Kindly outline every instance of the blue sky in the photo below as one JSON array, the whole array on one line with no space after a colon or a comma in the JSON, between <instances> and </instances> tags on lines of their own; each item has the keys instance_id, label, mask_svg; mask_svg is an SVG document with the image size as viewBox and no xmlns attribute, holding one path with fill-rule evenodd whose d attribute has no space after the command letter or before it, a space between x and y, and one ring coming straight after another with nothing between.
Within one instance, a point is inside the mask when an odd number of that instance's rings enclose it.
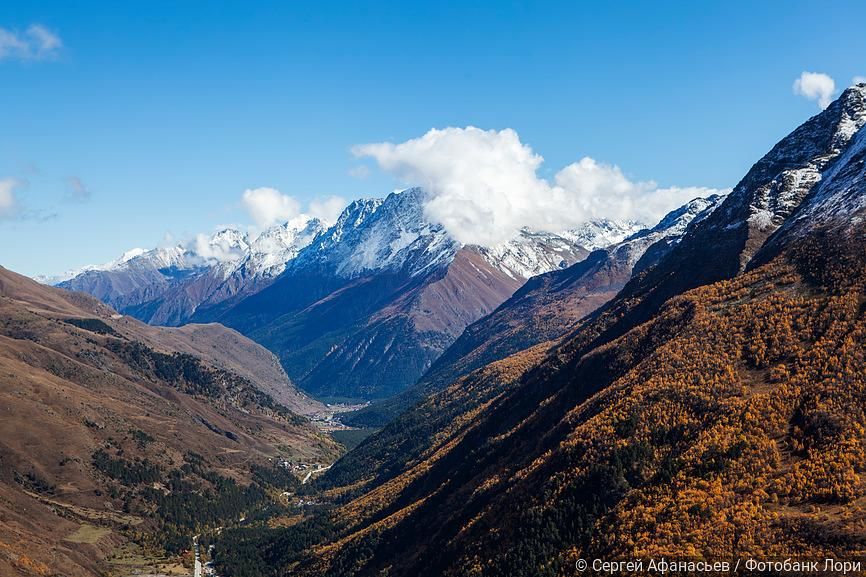
<instances>
[{"instance_id":1,"label":"blue sky","mask_svg":"<svg viewBox=\"0 0 866 577\"><path fill-rule=\"evenodd\" d=\"M305 203L313 198L379 196L400 184L398 172L378 170L375 159L354 157L353 145L419 138L433 128L476 126L488 130L514 129L523 143L545 158L538 173L545 178L585 156L619 167L629 180L673 186L731 187L776 141L819 110L815 101L793 94L792 83L804 71L822 72L835 79L837 92L866 72L866 4L859 2L668 2L664 3L504 2L406 3L376 2L174 2L122 3L29 1L0 3L0 29L34 47L9 50L0 60L0 181L13 182L16 208L0 221L0 264L30 275L110 260L129 247L155 247L168 235L179 240L222 224L251 224L240 200L245 189L270 186ZM40 39L27 34L32 25L40 25L63 44L38 52Z\"/></svg>"}]
</instances>

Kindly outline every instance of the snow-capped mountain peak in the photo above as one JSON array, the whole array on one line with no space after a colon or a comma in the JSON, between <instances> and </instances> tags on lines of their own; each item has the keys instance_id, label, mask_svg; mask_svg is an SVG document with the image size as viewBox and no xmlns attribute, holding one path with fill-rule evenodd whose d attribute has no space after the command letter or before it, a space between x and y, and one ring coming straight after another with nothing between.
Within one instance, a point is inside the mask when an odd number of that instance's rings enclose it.
<instances>
[{"instance_id":1,"label":"snow-capped mountain peak","mask_svg":"<svg viewBox=\"0 0 866 577\"><path fill-rule=\"evenodd\" d=\"M437 264L450 262L460 245L449 237L442 226L427 221L423 210L426 194L421 188L411 188L403 191L391 193L384 199L365 199L352 202L341 214L336 224L315 240L308 250L300 255L297 266L301 266L312 260L331 266L339 276L351 277L378 270L392 270L405 269L410 274L417 274Z\"/></svg>"},{"instance_id":2,"label":"snow-capped mountain peak","mask_svg":"<svg viewBox=\"0 0 866 577\"><path fill-rule=\"evenodd\" d=\"M842 114L835 137L844 147L825 168L810 193L792 216L782 224L779 231L762 250L770 255L791 238L818 228L828 229L832 228L845 229L861 225L866 204L866 127L866 82L848 89L831 107L841 104Z\"/></svg>"},{"instance_id":3,"label":"snow-capped mountain peak","mask_svg":"<svg viewBox=\"0 0 866 577\"><path fill-rule=\"evenodd\" d=\"M226 278L239 268L250 255L250 243L248 235L232 228L225 228L209 236L202 234L198 235L194 241L187 246L185 255L189 264L193 266L213 267L221 271L221 276Z\"/></svg>"},{"instance_id":4,"label":"snow-capped mountain peak","mask_svg":"<svg viewBox=\"0 0 866 577\"><path fill-rule=\"evenodd\" d=\"M660 222L649 231L652 232L664 232L666 236L681 236L692 222L699 222L708 216L712 211L707 208L718 206L724 199L726 195L715 194L705 198L703 197L695 198L687 203L664 216Z\"/></svg>"},{"instance_id":5,"label":"snow-capped mountain peak","mask_svg":"<svg viewBox=\"0 0 866 577\"><path fill-rule=\"evenodd\" d=\"M249 248L249 239L247 234L233 228L225 228L212 235L209 242L210 245L228 251L247 251Z\"/></svg>"},{"instance_id":6,"label":"snow-capped mountain peak","mask_svg":"<svg viewBox=\"0 0 866 577\"><path fill-rule=\"evenodd\" d=\"M443 226L427 219L424 209L428 194L418 187L392 193L384 199L355 201L346 208L335 225L315 241L308 251L301 255L297 267L311 259L329 263L340 276L351 277L377 270L402 269L415 276L434 267L447 265L463 246L449 235ZM481 253L489 263L514 278L526 278L567 266L590 251L611 245L644 228L644 224L634 221L616 221L597 219L572 230L555 233L540 232L524 228L510 241L491 247L470 247Z\"/></svg>"},{"instance_id":7,"label":"snow-capped mountain peak","mask_svg":"<svg viewBox=\"0 0 866 577\"><path fill-rule=\"evenodd\" d=\"M126 262L147 252L147 249L139 248L135 248L125 252L120 258L107 265L108 269L118 265Z\"/></svg>"},{"instance_id":8,"label":"snow-capped mountain peak","mask_svg":"<svg viewBox=\"0 0 866 577\"><path fill-rule=\"evenodd\" d=\"M309 245L315 238L325 230L325 224L319 219L303 215L283 224L275 226L263 232L249 245L249 253L248 266L251 272L269 277L277 276L284 270L288 262L294 259L302 249Z\"/></svg>"},{"instance_id":9,"label":"snow-capped mountain peak","mask_svg":"<svg viewBox=\"0 0 866 577\"><path fill-rule=\"evenodd\" d=\"M733 191L715 225L731 229L747 225L752 234L767 236L777 229L797 208L823 177L824 171L831 167L856 134L866 123L866 83L849 88L825 110L808 121L777 144L772 151L759 161Z\"/></svg>"},{"instance_id":10,"label":"snow-capped mountain peak","mask_svg":"<svg viewBox=\"0 0 866 577\"><path fill-rule=\"evenodd\" d=\"M115 270L127 262L148 252L147 249L139 248L134 248L125 252L118 258L100 265L87 265L73 269L54 275L38 275L33 279L43 284L54 285L66 281L86 272L91 271L102 271Z\"/></svg>"},{"instance_id":11,"label":"snow-capped mountain peak","mask_svg":"<svg viewBox=\"0 0 866 577\"><path fill-rule=\"evenodd\" d=\"M576 228L556 233L534 231L524 227L513 240L489 248L479 247L479 250L491 264L513 277L529 278L541 274L566 267L581 259L594 250L610 246L646 228L643 224L636 221L595 219Z\"/></svg>"},{"instance_id":12,"label":"snow-capped mountain peak","mask_svg":"<svg viewBox=\"0 0 866 577\"><path fill-rule=\"evenodd\" d=\"M593 219L578 227L560 233L560 235L585 248L590 251L610 246L619 242L643 229L647 228L647 224L632 220L619 220Z\"/></svg>"}]
</instances>

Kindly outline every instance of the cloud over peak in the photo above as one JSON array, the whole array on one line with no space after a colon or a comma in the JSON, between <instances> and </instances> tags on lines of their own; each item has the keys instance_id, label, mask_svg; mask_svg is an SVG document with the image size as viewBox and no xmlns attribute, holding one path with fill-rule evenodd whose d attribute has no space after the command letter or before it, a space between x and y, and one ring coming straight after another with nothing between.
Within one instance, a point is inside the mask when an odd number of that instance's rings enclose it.
<instances>
[{"instance_id":1,"label":"cloud over peak","mask_svg":"<svg viewBox=\"0 0 866 577\"><path fill-rule=\"evenodd\" d=\"M348 203L344 198L335 195L320 199L314 199L309 202L308 211L307 211L310 216L317 218L328 224L335 223L341 213Z\"/></svg>"},{"instance_id":2,"label":"cloud over peak","mask_svg":"<svg viewBox=\"0 0 866 577\"><path fill-rule=\"evenodd\" d=\"M324 222L331 223L335 221L346 204L345 199L337 196L315 199L309 202L307 212L302 211L302 203L297 199L291 196L283 194L277 189L269 187L261 187L253 189L248 189L243 193L241 201L244 208L256 226L262 230L304 215L318 218Z\"/></svg>"},{"instance_id":3,"label":"cloud over peak","mask_svg":"<svg viewBox=\"0 0 866 577\"><path fill-rule=\"evenodd\" d=\"M289 220L301 214L301 204L291 196L281 194L278 190L268 187L261 187L253 189L247 189L242 196L242 202L245 209L256 225L262 228L267 228L279 222Z\"/></svg>"},{"instance_id":4,"label":"cloud over peak","mask_svg":"<svg viewBox=\"0 0 866 577\"><path fill-rule=\"evenodd\" d=\"M40 24L32 24L22 32L0 27L0 60L10 59L27 60L40 60L54 57L63 45L60 37Z\"/></svg>"},{"instance_id":5,"label":"cloud over peak","mask_svg":"<svg viewBox=\"0 0 866 577\"><path fill-rule=\"evenodd\" d=\"M794 94L805 97L809 100L815 101L822 110L827 108L832 101L836 88L834 79L827 74L805 71L794 81L793 88Z\"/></svg>"},{"instance_id":6,"label":"cloud over peak","mask_svg":"<svg viewBox=\"0 0 866 577\"><path fill-rule=\"evenodd\" d=\"M466 244L492 245L509 240L522 226L555 232L575 227L592 218L633 219L653 224L670 210L697 196L705 196L719 191L707 188L660 188L653 182L632 182L617 166L602 163L587 157L560 170L551 181L537 175L544 158L522 142L514 129L486 130L471 127L434 129L420 137L397 144L387 142L359 145L352 148L354 156L374 158L379 167L407 185L420 185L431 195L424 209L427 217L442 224L455 239Z\"/></svg>"}]
</instances>

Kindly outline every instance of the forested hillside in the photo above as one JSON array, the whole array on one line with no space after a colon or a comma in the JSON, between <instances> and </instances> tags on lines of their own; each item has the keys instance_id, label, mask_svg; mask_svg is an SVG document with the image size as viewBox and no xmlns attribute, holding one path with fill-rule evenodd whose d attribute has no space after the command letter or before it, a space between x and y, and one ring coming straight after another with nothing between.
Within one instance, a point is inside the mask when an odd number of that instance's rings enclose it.
<instances>
[{"instance_id":1,"label":"forested hillside","mask_svg":"<svg viewBox=\"0 0 866 577\"><path fill-rule=\"evenodd\" d=\"M288 568L306 575L569 575L577 558L661 557L718 559L744 556L858 557L864 553L864 451L866 371L866 249L861 200L866 191L866 136L855 131L866 121L865 85L855 88L781 142L755 166L718 209L686 233L682 241L653 267L639 273L607 307L581 322L553 347L539 346L477 370L412 409L337 464L319 484L335 507L280 531L252 530L226 536L219 546L228 552L237 538L259 545L248 549L276 574ZM302 548L275 548L268 545L317 534ZM223 568L233 572L237 561L227 553Z\"/></svg>"},{"instance_id":2,"label":"forested hillside","mask_svg":"<svg viewBox=\"0 0 866 577\"><path fill-rule=\"evenodd\" d=\"M435 575L567 575L577 558L629 556L726 557L733 555L858 555L864 552L863 468L866 415L863 411L866 338L864 244L858 243L853 254L839 251L837 240L812 239L789 255L737 278L694 290L669 302L654 319L608 344L580 355L549 358L525 375L519 387L502 387L504 376L487 369L498 393L484 400L485 386L455 386L410 413L421 422L428 411L448 422L422 447L391 444L394 459L351 474L338 466L330 476L332 498L346 501L328 517L330 542L293 556L278 554L267 561L283 567L296 562L309 575L400 574ZM498 365L519 375L528 352ZM460 403L463 394L482 400L479 405ZM413 427L412 417L405 415L400 426ZM415 426L408 437L427 432ZM260 535L266 543L277 534Z\"/></svg>"}]
</instances>

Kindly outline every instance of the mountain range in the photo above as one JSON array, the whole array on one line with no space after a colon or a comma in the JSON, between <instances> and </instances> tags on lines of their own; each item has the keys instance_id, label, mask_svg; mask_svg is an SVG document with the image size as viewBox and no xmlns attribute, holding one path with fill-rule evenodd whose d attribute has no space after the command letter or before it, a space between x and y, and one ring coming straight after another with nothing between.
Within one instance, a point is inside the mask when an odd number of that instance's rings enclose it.
<instances>
[{"instance_id":1,"label":"mountain range","mask_svg":"<svg viewBox=\"0 0 866 577\"><path fill-rule=\"evenodd\" d=\"M179 246L130 251L112 263L77 271L52 288L0 268L0 521L0 571L17 575L108 575L131 560L169 554L193 567L205 555L220 576L571 576L585 559L858 559L866 555L866 220L866 84L858 84L777 143L728 194L692 200L654 224L600 220L558 234L523 229L510 241L490 248L459 243L424 213L428 192L415 188L350 203L333 224L304 216L252 236L230 228ZM375 403L321 424L333 410L319 400L364 399ZM136 563L136 571L157 574L173 570Z\"/></svg>"},{"instance_id":2,"label":"mountain range","mask_svg":"<svg viewBox=\"0 0 866 577\"><path fill-rule=\"evenodd\" d=\"M427 193L415 187L380 199L353 201L330 228L319 220L303 217L265 231L253 240L236 230L227 229L187 246L132 251L113 263L83 271L57 286L89 293L121 311L151 324L178 325L188 322L219 322L242 332L276 353L291 378L304 390L321 398L373 399L391 396L413 384L468 325L494 310L530 277L563 268L586 257L592 250L614 243L645 228L638 222L598 220L557 234L521 230L513 240L491 247L464 246L451 238L441 225L430 222L423 213Z\"/></svg>"},{"instance_id":3,"label":"mountain range","mask_svg":"<svg viewBox=\"0 0 866 577\"><path fill-rule=\"evenodd\" d=\"M146 250L138 248L127 251L122 257L104 265L85 267L57 277L37 279L60 287L89 293L120 311L152 324L174 326L188 322L199 307L206 307L254 292L284 271L286 265L324 229L324 224L317 218L301 217L271 228L251 240L248 235L235 229L224 229L208 237L200 236L188 245L179 245Z\"/></svg>"},{"instance_id":4,"label":"mountain range","mask_svg":"<svg viewBox=\"0 0 866 577\"><path fill-rule=\"evenodd\" d=\"M230 571L249 566L268 576L290 570L299 575L571 575L580 559L657 559L704 560L750 558L856 559L866 552L862 529L866 521L864 469L866 342L866 225L866 83L847 89L841 97L778 143L713 210L689 223L675 241L645 250L622 289L597 310L572 322L560 336L517 351L489 352L483 344L515 329L507 313L495 313L503 322L480 321L487 335L475 342L470 331L461 350L442 356L441 379L463 374L406 411L335 464L316 484L331 504L288 528L243 527L223 532L215 542L218 566ZM502 310L525 305L531 319L537 308L525 302L534 290L554 295L557 272L530 285ZM540 315L553 300L538 299Z\"/></svg>"},{"instance_id":5,"label":"mountain range","mask_svg":"<svg viewBox=\"0 0 866 577\"><path fill-rule=\"evenodd\" d=\"M387 423L402 410L452 383L455 379L489 363L540 343L553 340L564 335L580 320L614 297L635 274L651 266L679 242L689 224L707 217L724 199L720 194L705 198L695 199L668 214L654 227L641 230L620 241L594 251L584 259L564 269L559 269L534 276L490 314L469 325L435 362L416 384L394 397L343 416L343 422L359 426L379 427Z\"/></svg>"}]
</instances>

